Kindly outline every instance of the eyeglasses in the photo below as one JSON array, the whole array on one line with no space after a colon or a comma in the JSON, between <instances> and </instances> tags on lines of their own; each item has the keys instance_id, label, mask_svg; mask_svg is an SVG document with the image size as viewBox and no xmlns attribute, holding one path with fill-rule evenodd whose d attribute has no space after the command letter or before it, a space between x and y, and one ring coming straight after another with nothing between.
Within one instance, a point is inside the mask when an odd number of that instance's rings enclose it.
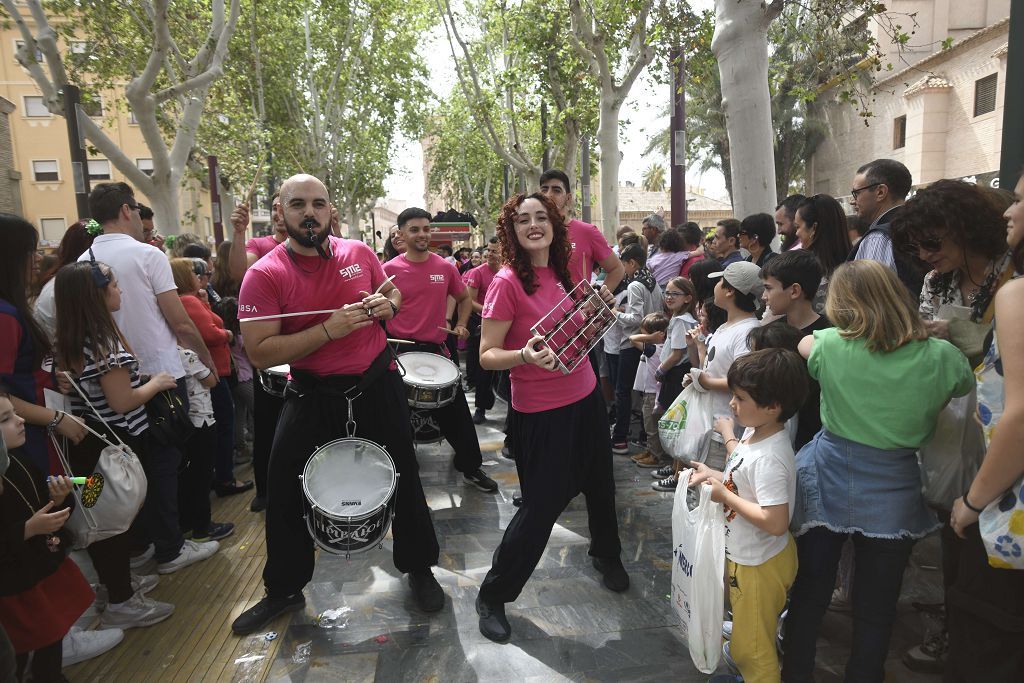
<instances>
[{"instance_id":1,"label":"eyeglasses","mask_svg":"<svg viewBox=\"0 0 1024 683\"><path fill-rule=\"evenodd\" d=\"M666 290L663 294L664 297L669 298L673 298L685 295L683 292L674 291L670 291Z\"/></svg>"},{"instance_id":2,"label":"eyeglasses","mask_svg":"<svg viewBox=\"0 0 1024 683\"><path fill-rule=\"evenodd\" d=\"M910 242L907 246L913 251L924 251L930 253L936 253L941 251L945 237L941 236L939 237L925 238L915 242Z\"/></svg>"},{"instance_id":3,"label":"eyeglasses","mask_svg":"<svg viewBox=\"0 0 1024 683\"><path fill-rule=\"evenodd\" d=\"M874 187L885 184L881 182L876 182L859 188L851 189L851 194L853 199L856 200L859 193Z\"/></svg>"},{"instance_id":4,"label":"eyeglasses","mask_svg":"<svg viewBox=\"0 0 1024 683\"><path fill-rule=\"evenodd\" d=\"M130 209L132 211L141 211L140 206L137 204L126 204Z\"/></svg>"}]
</instances>

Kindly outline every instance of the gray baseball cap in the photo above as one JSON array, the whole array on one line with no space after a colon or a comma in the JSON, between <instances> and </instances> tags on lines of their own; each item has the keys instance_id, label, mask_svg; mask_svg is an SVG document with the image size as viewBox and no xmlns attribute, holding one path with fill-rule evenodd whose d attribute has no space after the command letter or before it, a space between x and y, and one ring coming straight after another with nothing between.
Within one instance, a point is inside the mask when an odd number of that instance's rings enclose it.
<instances>
[{"instance_id":1,"label":"gray baseball cap","mask_svg":"<svg viewBox=\"0 0 1024 683\"><path fill-rule=\"evenodd\" d=\"M744 261L738 261L729 265L722 271L711 273L706 276L710 279L721 277L731 286L742 293L752 295L756 297L760 296L763 291L763 282L760 276L760 267L750 262Z\"/></svg>"}]
</instances>

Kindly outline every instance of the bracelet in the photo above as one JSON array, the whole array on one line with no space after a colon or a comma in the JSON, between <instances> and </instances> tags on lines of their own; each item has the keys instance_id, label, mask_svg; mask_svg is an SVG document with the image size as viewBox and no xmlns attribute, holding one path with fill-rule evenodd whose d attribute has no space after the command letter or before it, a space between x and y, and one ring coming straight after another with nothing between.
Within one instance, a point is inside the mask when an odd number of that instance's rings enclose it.
<instances>
[{"instance_id":1,"label":"bracelet","mask_svg":"<svg viewBox=\"0 0 1024 683\"><path fill-rule=\"evenodd\" d=\"M521 358L523 362L523 364L527 364L528 362L525 356L525 347L524 347L520 349Z\"/></svg>"},{"instance_id":2,"label":"bracelet","mask_svg":"<svg viewBox=\"0 0 1024 683\"><path fill-rule=\"evenodd\" d=\"M724 444L727 447L730 442L735 441L739 444L739 439L735 437L726 440Z\"/></svg>"},{"instance_id":3,"label":"bracelet","mask_svg":"<svg viewBox=\"0 0 1024 683\"><path fill-rule=\"evenodd\" d=\"M333 339L329 333L325 325L326 324L322 322L321 324L328 339L329 340L333 341Z\"/></svg>"},{"instance_id":4,"label":"bracelet","mask_svg":"<svg viewBox=\"0 0 1024 683\"><path fill-rule=\"evenodd\" d=\"M393 312L393 317L397 315L399 312L399 308L394 302L389 299L388 300Z\"/></svg>"},{"instance_id":5,"label":"bracelet","mask_svg":"<svg viewBox=\"0 0 1024 683\"><path fill-rule=\"evenodd\" d=\"M46 427L48 431L53 431L62 420L65 414L62 411L56 410L54 416L50 422L48 423Z\"/></svg>"},{"instance_id":6,"label":"bracelet","mask_svg":"<svg viewBox=\"0 0 1024 683\"><path fill-rule=\"evenodd\" d=\"M972 511L980 515L984 510L977 508L970 503L968 499L968 495L969 491L964 493L962 497L965 506Z\"/></svg>"}]
</instances>

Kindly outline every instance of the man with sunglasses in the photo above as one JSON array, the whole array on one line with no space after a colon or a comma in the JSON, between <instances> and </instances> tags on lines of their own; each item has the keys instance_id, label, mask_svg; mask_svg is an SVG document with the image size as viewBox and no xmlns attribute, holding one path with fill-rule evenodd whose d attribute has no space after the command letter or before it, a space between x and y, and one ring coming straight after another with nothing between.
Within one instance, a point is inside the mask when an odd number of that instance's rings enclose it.
<instances>
[{"instance_id":1,"label":"man with sunglasses","mask_svg":"<svg viewBox=\"0 0 1024 683\"><path fill-rule=\"evenodd\" d=\"M860 167L856 172L851 190L852 205L860 219L869 226L851 253L848 260L876 260L895 271L916 300L921 290L925 271L913 256L894 251L891 233L891 223L904 203L912 185L912 177L906 166L893 159L877 159Z\"/></svg>"}]
</instances>

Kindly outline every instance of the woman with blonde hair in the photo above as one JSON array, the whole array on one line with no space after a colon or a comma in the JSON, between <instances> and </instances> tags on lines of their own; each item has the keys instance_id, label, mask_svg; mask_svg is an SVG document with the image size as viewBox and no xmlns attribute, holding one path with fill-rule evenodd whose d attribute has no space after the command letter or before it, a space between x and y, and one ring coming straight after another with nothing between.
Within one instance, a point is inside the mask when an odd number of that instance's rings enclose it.
<instances>
[{"instance_id":1,"label":"woman with blonde hair","mask_svg":"<svg viewBox=\"0 0 1024 683\"><path fill-rule=\"evenodd\" d=\"M840 264L830 278L825 313L836 327L815 332L800 342L800 353L807 358L809 375L820 383L822 429L797 455L797 494L792 526L797 539L799 565L785 627L783 678L788 682L812 681L817 633L832 596L841 549L848 538L853 541L855 570L852 597L854 625L852 649L845 671L846 680L881 681L904 570L914 543L940 526L923 499L916 450L932 436L940 409L953 397L968 394L975 378L963 354L949 342L930 337L913 301L895 273L876 261L862 260Z\"/></svg>"}]
</instances>

